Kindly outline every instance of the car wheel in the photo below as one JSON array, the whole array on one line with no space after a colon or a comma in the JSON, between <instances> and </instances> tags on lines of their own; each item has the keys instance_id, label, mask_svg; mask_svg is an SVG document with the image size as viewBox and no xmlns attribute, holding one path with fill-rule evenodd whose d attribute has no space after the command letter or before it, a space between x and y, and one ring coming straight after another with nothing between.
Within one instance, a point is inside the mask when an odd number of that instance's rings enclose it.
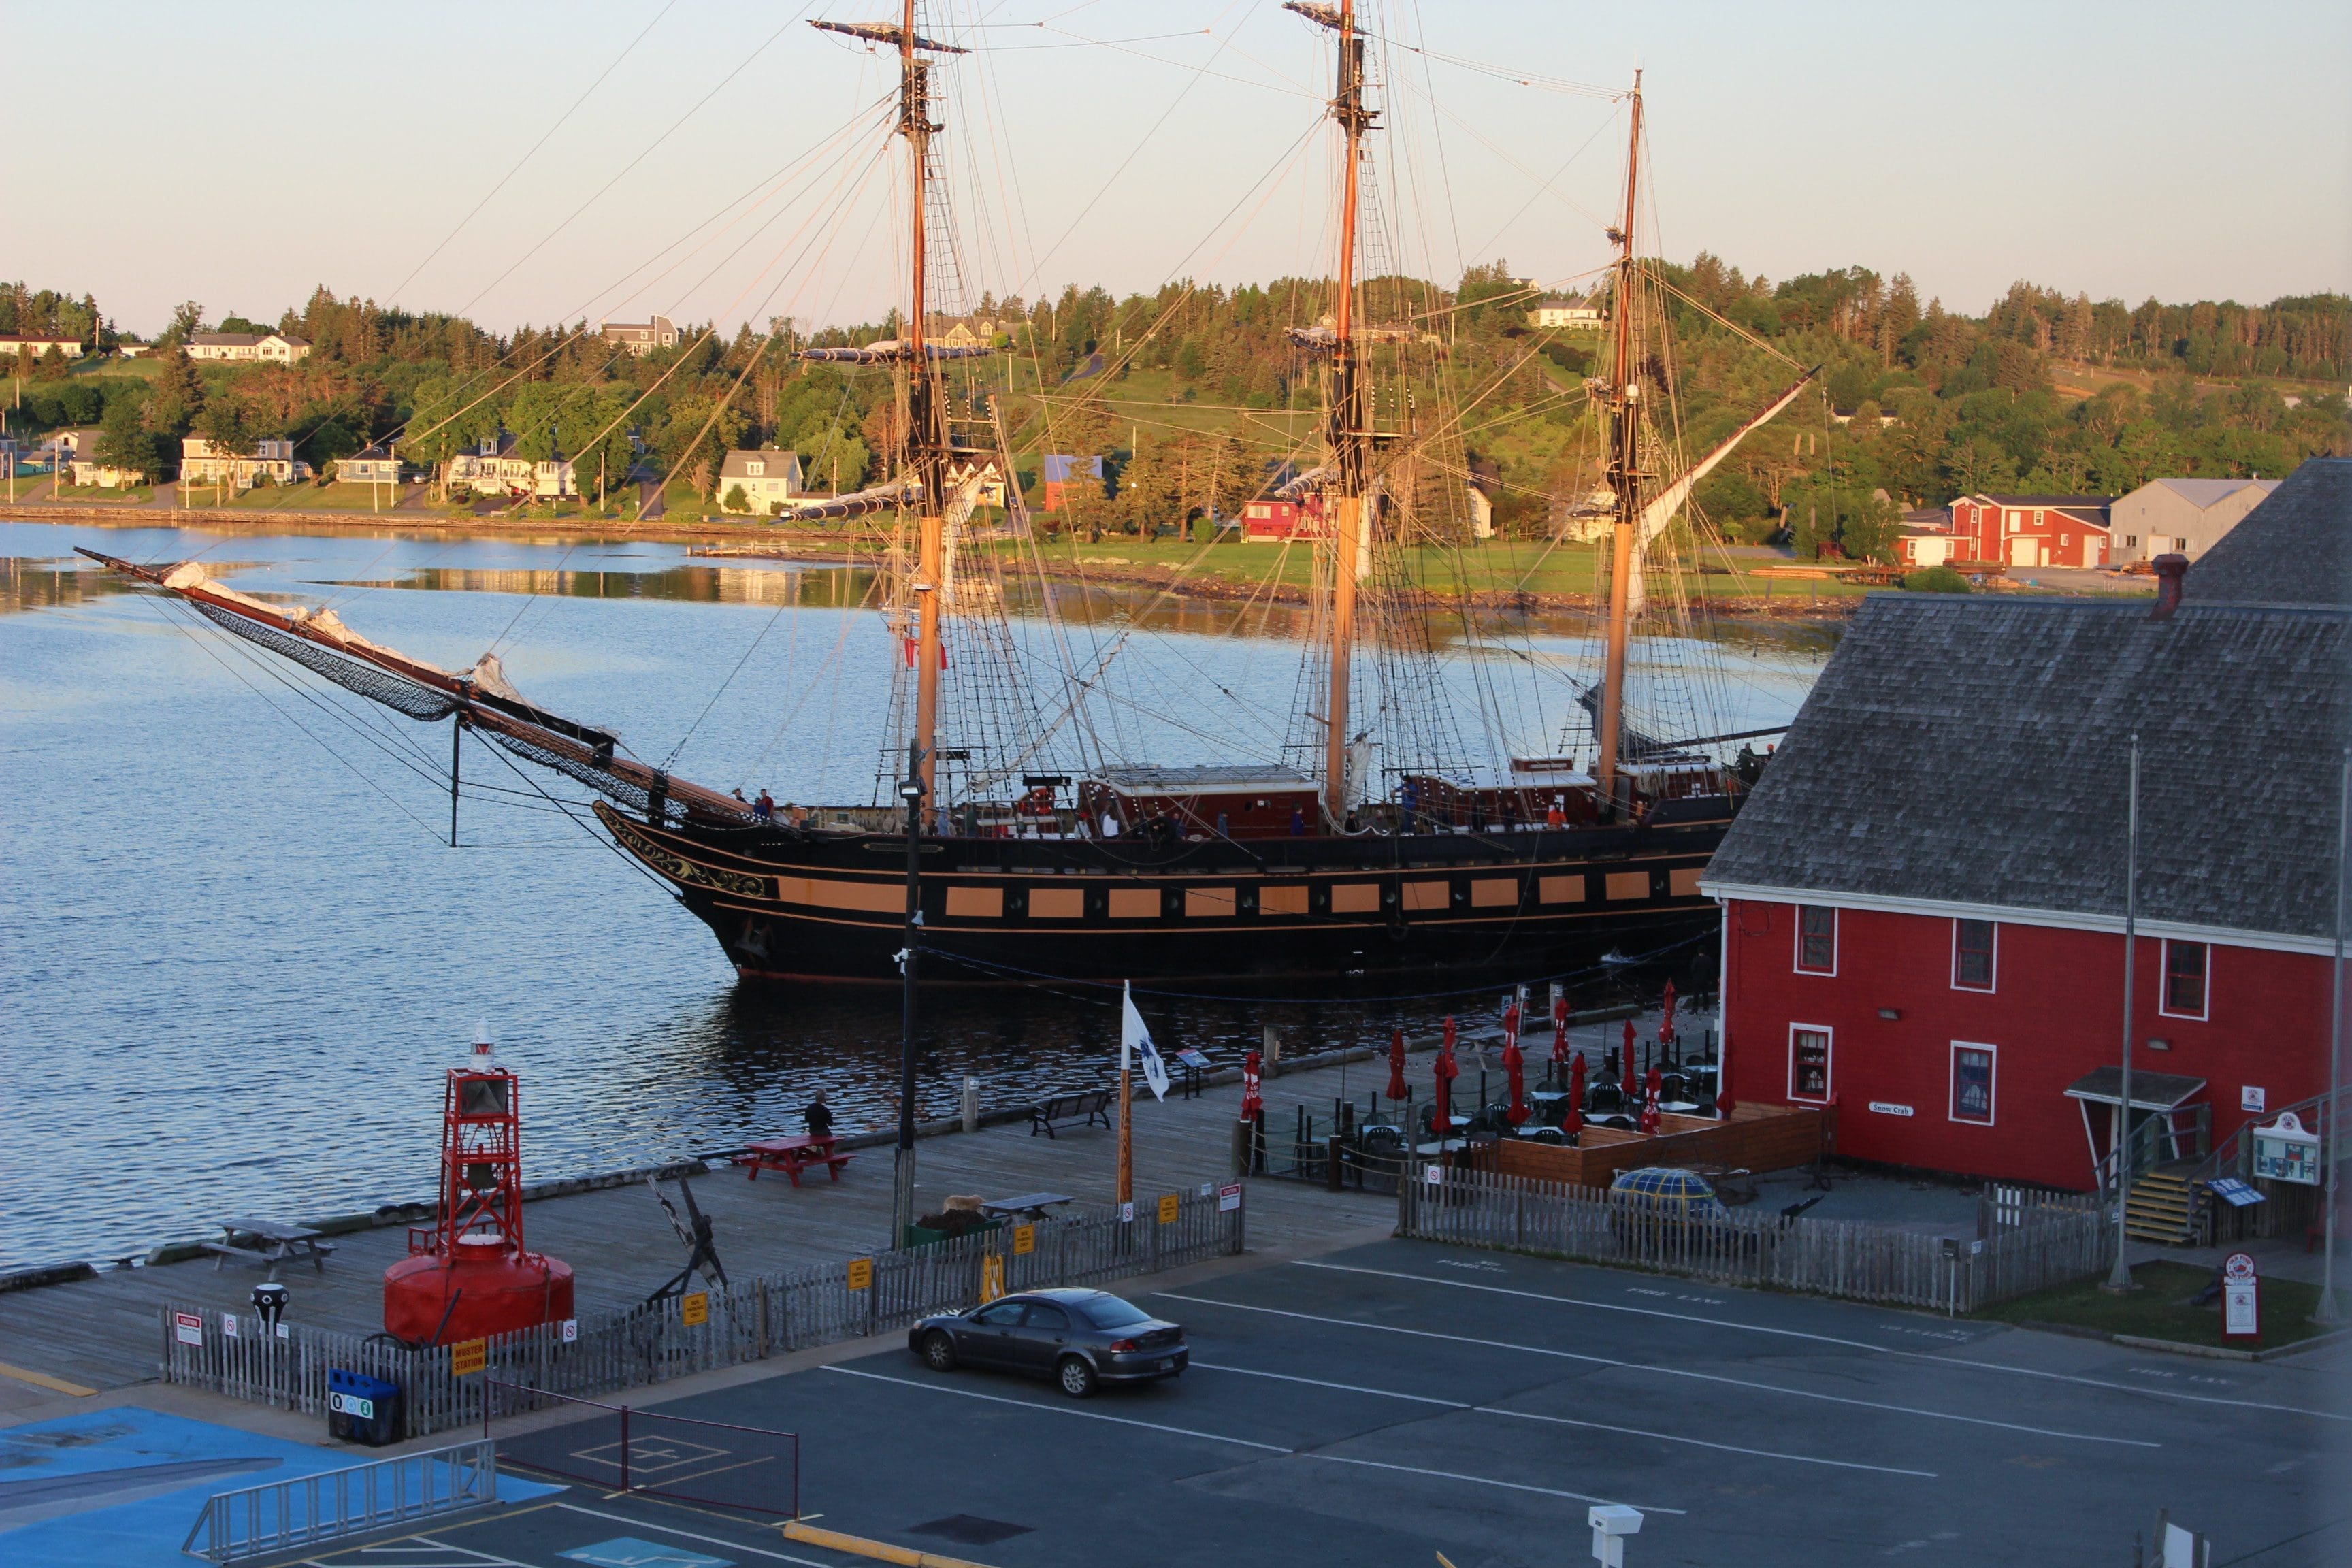
<instances>
[{"instance_id":1,"label":"car wheel","mask_svg":"<svg viewBox=\"0 0 2352 1568\"><path fill-rule=\"evenodd\" d=\"M1057 1384L1066 1395L1075 1398L1087 1398L1094 1394L1097 1385L1097 1375L1092 1364L1083 1357L1074 1355L1066 1357L1058 1364L1056 1377Z\"/></svg>"},{"instance_id":2,"label":"car wheel","mask_svg":"<svg viewBox=\"0 0 2352 1568\"><path fill-rule=\"evenodd\" d=\"M921 1349L922 1359L930 1369L942 1373L953 1370L957 1364L957 1356L950 1338L945 1331L934 1331L924 1338Z\"/></svg>"}]
</instances>

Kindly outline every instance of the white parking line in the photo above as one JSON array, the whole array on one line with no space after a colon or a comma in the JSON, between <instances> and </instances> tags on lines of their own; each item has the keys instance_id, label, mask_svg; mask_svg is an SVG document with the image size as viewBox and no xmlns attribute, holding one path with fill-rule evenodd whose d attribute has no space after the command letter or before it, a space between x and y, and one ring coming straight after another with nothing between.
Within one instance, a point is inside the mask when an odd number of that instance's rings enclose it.
<instances>
[{"instance_id":1,"label":"white parking line","mask_svg":"<svg viewBox=\"0 0 2352 1568\"><path fill-rule=\"evenodd\" d=\"M1610 1504L1613 1500L1571 1491L1497 1480L1487 1478L1321 1453L1302 1453L1299 1458L1407 1473L1432 1478L1484 1485L1596 1504ZM1642 1512L1685 1516L1688 1510L1643 1504L1636 1505Z\"/></svg>"},{"instance_id":2,"label":"white parking line","mask_svg":"<svg viewBox=\"0 0 2352 1568\"><path fill-rule=\"evenodd\" d=\"M1011 1405L1033 1411L1097 1420L1239 1446L1286 1455L1294 1452L1286 1447L1108 1415L1102 1413L943 1386L938 1384L861 1371L839 1365L826 1365L821 1371L898 1384L929 1392Z\"/></svg>"},{"instance_id":3,"label":"white parking line","mask_svg":"<svg viewBox=\"0 0 2352 1568\"><path fill-rule=\"evenodd\" d=\"M1499 1407L1440 1399L1369 1387L1194 1361L1191 1363L1193 1368L1270 1379L1381 1397L1444 1406L1463 1412L1549 1423L1650 1438L1654 1440L1794 1462L1934 1479L1939 1473L1750 1447L1632 1427Z\"/></svg>"},{"instance_id":4,"label":"white parking line","mask_svg":"<svg viewBox=\"0 0 2352 1568\"><path fill-rule=\"evenodd\" d=\"M824 1563L747 1544L738 1541L716 1537L656 1523L644 1519L614 1514L566 1502L558 1502L555 1506L563 1510L620 1523L635 1530L651 1531L776 1561L798 1564L804 1568L833 1568ZM527 1568L518 1563L515 1568Z\"/></svg>"},{"instance_id":5,"label":"white parking line","mask_svg":"<svg viewBox=\"0 0 2352 1568\"><path fill-rule=\"evenodd\" d=\"M1969 1360L1822 1334L1541 1292L1387 1270L1308 1260L1293 1260L1294 1266L1362 1274L1642 1316L1674 1320L1768 1335L1800 1339L1931 1363L2189 1402L2300 1415L2342 1422L2352 1422L2352 1415L2268 1402L2190 1394L2172 1390L2120 1384L2088 1377ZM2087 1435L2053 1433L2055 1436Z\"/></svg>"},{"instance_id":6,"label":"white parking line","mask_svg":"<svg viewBox=\"0 0 2352 1568\"><path fill-rule=\"evenodd\" d=\"M1647 1373L1722 1384L1800 1398L2072 1440L2152 1448L2163 1447L2158 1442L2054 1429L1958 1414L1797 1389L1745 1379L1564 1351L1558 1349L1259 1306L1165 1291L1151 1293L1163 1298L1230 1310L1533 1354Z\"/></svg>"},{"instance_id":7,"label":"white parking line","mask_svg":"<svg viewBox=\"0 0 2352 1568\"><path fill-rule=\"evenodd\" d=\"M1116 1416L1096 1412L949 1387L932 1383L861 1371L838 1365L829 1365L820 1370L937 1393L1012 1405L1036 1413L1069 1415L1241 1446L1287 1457L1369 1467L1594 1503L1612 1503L1622 1500L1475 1476L1350 1458ZM1643 1511L1681 1515L1688 1510L1637 1503Z\"/></svg>"}]
</instances>

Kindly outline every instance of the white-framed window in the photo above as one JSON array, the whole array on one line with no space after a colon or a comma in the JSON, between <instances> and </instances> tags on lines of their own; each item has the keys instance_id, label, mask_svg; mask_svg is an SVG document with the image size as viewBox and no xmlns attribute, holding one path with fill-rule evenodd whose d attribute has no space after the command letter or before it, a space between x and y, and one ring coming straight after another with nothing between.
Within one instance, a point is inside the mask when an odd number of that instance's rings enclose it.
<instances>
[{"instance_id":1,"label":"white-framed window","mask_svg":"<svg viewBox=\"0 0 2352 1568\"><path fill-rule=\"evenodd\" d=\"M1988 1126L1995 1122L1997 1047L1989 1044L1954 1040L1951 1047L1950 1079L1948 1115L1952 1121Z\"/></svg>"},{"instance_id":2,"label":"white-framed window","mask_svg":"<svg viewBox=\"0 0 2352 1568\"><path fill-rule=\"evenodd\" d=\"M1824 1103L1830 1099L1832 1084L1833 1029L1826 1025L1791 1024L1790 1040L1789 1097L1793 1100Z\"/></svg>"},{"instance_id":3,"label":"white-framed window","mask_svg":"<svg viewBox=\"0 0 2352 1568\"><path fill-rule=\"evenodd\" d=\"M1799 905L1797 910L1795 967L1799 973L1834 975L1837 970L1837 932L1838 912L1834 907Z\"/></svg>"},{"instance_id":4,"label":"white-framed window","mask_svg":"<svg viewBox=\"0 0 2352 1568\"><path fill-rule=\"evenodd\" d=\"M760 460L748 460L745 466L747 475L757 477L764 474L764 463Z\"/></svg>"},{"instance_id":5,"label":"white-framed window","mask_svg":"<svg viewBox=\"0 0 2352 1568\"><path fill-rule=\"evenodd\" d=\"M1990 992L1997 988L1998 925L1996 921L1958 918L1953 921L1953 946L1951 983L1952 988Z\"/></svg>"},{"instance_id":6,"label":"white-framed window","mask_svg":"<svg viewBox=\"0 0 2352 1568\"><path fill-rule=\"evenodd\" d=\"M2202 942L2168 940L2164 942L2159 1010L2165 1016L2203 1019L2210 1014L2210 946Z\"/></svg>"}]
</instances>

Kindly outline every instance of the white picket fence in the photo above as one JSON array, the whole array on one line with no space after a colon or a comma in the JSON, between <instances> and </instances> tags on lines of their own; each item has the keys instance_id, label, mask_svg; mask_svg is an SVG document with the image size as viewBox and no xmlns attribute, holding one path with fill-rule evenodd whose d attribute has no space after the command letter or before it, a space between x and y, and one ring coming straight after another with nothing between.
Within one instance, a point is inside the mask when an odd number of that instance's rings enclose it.
<instances>
[{"instance_id":1,"label":"white picket fence","mask_svg":"<svg viewBox=\"0 0 2352 1568\"><path fill-rule=\"evenodd\" d=\"M1958 1313L2103 1273L2113 1262L2115 1237L2112 1212L2095 1202L2009 1189L2000 1200L1986 1199L1981 1236L1942 1237L1881 1224L1727 1213L1716 1218L1685 1219L1631 1204L1620 1194L1510 1176L1424 1164L1400 1187L1398 1235L1455 1245L1536 1253L1742 1285L1763 1286Z\"/></svg>"},{"instance_id":2,"label":"white picket fence","mask_svg":"<svg viewBox=\"0 0 2352 1568\"><path fill-rule=\"evenodd\" d=\"M221 1312L207 1309L166 1308L162 1317L164 1379L307 1414L326 1413L330 1369L356 1372L394 1384L404 1392L403 1436L415 1437L484 1421L485 1384L495 1381L559 1394L587 1395L670 1380L803 1348L906 1328L925 1316L970 1306L980 1299L984 1258L999 1259L1007 1292L1058 1285L1097 1285L1243 1251L1245 1236L1244 1194L1237 1187L1193 1191L1138 1202L1135 1221L1124 1224L1111 1206L1090 1208L1038 1223L742 1282L688 1300L667 1300L577 1322L569 1340L562 1324L548 1324L479 1342L480 1371L454 1372L452 1345L415 1350L382 1335L364 1337L292 1325L284 1338L256 1334L250 1314L239 1318L240 1335L225 1333Z\"/></svg>"}]
</instances>

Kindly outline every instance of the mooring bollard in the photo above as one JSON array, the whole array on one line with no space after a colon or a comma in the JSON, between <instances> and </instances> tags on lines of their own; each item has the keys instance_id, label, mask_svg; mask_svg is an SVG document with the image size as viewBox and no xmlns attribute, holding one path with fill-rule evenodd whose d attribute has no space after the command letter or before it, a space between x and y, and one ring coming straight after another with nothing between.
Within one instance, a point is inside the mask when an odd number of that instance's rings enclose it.
<instances>
[{"instance_id":1,"label":"mooring bollard","mask_svg":"<svg viewBox=\"0 0 2352 1568\"><path fill-rule=\"evenodd\" d=\"M961 1118L962 1131L967 1134L977 1133L980 1124L980 1079L975 1076L967 1075L963 1081L961 1102Z\"/></svg>"}]
</instances>

